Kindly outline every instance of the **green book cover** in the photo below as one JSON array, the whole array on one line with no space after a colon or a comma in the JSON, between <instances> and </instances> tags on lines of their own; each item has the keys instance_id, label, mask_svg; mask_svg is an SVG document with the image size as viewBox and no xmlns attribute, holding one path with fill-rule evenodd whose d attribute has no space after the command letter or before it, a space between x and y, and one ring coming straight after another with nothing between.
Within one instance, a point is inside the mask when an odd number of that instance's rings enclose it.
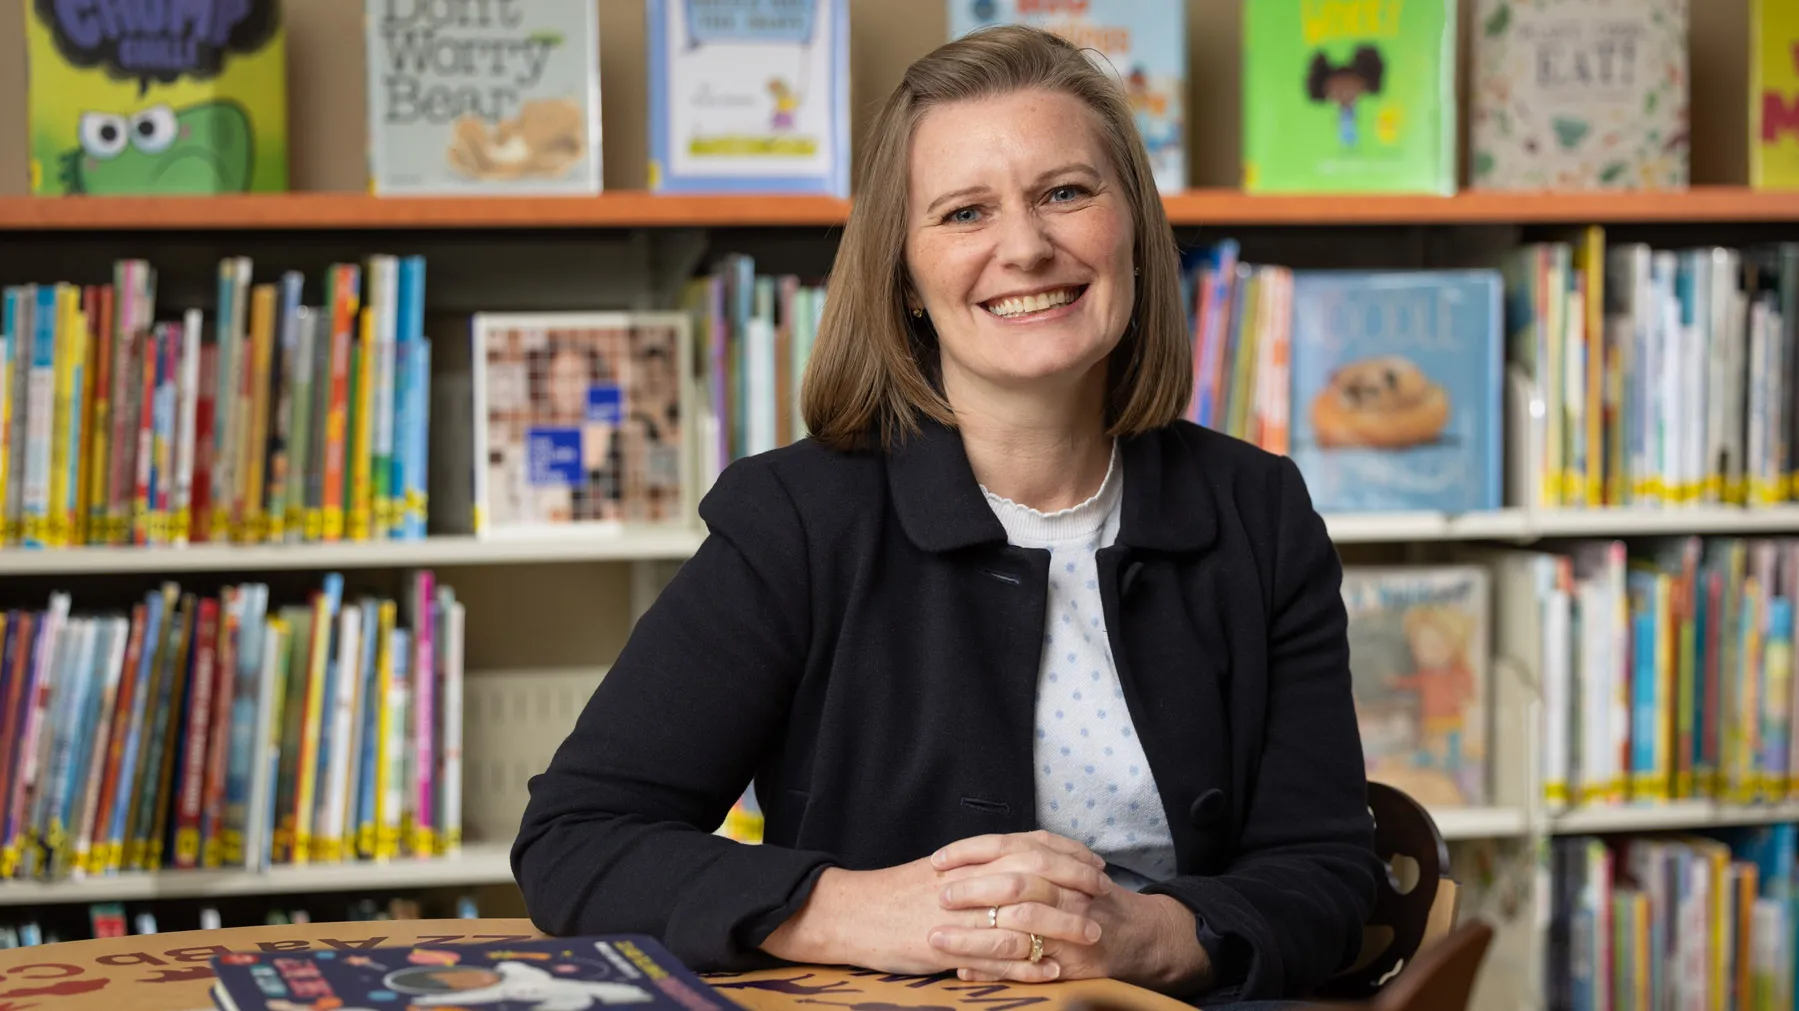
<instances>
[{"instance_id":1,"label":"green book cover","mask_svg":"<svg viewBox=\"0 0 1799 1011\"><path fill-rule=\"evenodd\" d=\"M28 0L24 3L31 187L34 194L198 194L284 190L288 187L285 40L279 0L238 0L232 3L83 3L64 0Z\"/></svg>"},{"instance_id":2,"label":"green book cover","mask_svg":"<svg viewBox=\"0 0 1799 1011\"><path fill-rule=\"evenodd\" d=\"M1243 188L1249 192L1399 192L1454 193L1456 175L1455 0L1260 0L1244 5L1243 90Z\"/></svg>"}]
</instances>

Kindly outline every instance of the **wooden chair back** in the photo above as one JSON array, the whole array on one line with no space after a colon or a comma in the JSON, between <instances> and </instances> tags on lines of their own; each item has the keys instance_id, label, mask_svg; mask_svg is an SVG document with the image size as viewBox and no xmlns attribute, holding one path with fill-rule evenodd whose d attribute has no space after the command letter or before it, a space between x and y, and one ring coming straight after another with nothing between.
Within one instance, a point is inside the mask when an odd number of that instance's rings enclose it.
<instances>
[{"instance_id":1,"label":"wooden chair back","mask_svg":"<svg viewBox=\"0 0 1799 1011\"><path fill-rule=\"evenodd\" d=\"M1468 1006L1477 974L1493 935L1493 927L1478 920L1471 920L1442 939L1426 945L1399 976L1390 981L1366 1006L1368 1011L1464 1011Z\"/></svg>"},{"instance_id":2,"label":"wooden chair back","mask_svg":"<svg viewBox=\"0 0 1799 1011\"><path fill-rule=\"evenodd\" d=\"M1368 805L1374 821L1376 852L1388 870L1380 884L1376 906L1364 930L1362 953L1352 965L1319 988L1315 996L1329 1000L1354 1001L1371 999L1415 956L1451 933L1456 914L1456 887L1450 878L1447 846L1427 810L1403 791L1380 782L1368 783Z\"/></svg>"}]
</instances>

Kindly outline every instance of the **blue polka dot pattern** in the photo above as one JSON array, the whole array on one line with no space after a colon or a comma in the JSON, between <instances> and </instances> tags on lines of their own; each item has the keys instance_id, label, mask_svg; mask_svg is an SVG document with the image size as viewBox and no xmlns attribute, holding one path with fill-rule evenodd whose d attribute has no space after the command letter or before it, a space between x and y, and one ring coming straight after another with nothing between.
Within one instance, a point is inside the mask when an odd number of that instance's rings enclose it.
<instances>
[{"instance_id":1,"label":"blue polka dot pattern","mask_svg":"<svg viewBox=\"0 0 1799 1011\"><path fill-rule=\"evenodd\" d=\"M1081 841L1109 863L1120 885L1133 888L1171 877L1176 871L1171 835L1153 773L1130 722L1108 637L1102 633L1104 614L1096 552L1115 541L1123 479L1117 456L1099 493L1083 504L1049 515L989 494L987 499L1016 547L1050 551L1050 578L1047 582L1044 649L1039 672L1033 745L1038 771L1037 823L1046 830ZM1079 637L1052 630L1080 629ZM1076 810L1087 814L1085 831Z\"/></svg>"}]
</instances>

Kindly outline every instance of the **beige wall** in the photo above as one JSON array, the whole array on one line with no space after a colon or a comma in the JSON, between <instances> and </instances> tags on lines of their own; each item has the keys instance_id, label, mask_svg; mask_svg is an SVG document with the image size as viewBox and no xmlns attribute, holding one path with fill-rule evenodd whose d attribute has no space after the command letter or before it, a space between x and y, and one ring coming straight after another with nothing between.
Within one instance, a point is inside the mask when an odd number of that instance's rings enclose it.
<instances>
[{"instance_id":1,"label":"beige wall","mask_svg":"<svg viewBox=\"0 0 1799 1011\"><path fill-rule=\"evenodd\" d=\"M359 190L364 182L364 60L360 43L363 0L288 0L292 174L295 189ZM1694 181L1700 183L1742 183L1747 181L1743 146L1746 135L1746 0L1690 0L1694 10L1692 43ZM1238 110L1238 35L1240 0L1187 0L1191 183L1198 186L1232 186L1236 181ZM607 188L640 188L645 180L646 106L643 0L600 0L604 174ZM852 0L852 124L856 136L908 63L945 37L947 21L943 0ZM0 0L0 195L26 192L23 0ZM1470 0L1463 0L1465 30Z\"/></svg>"}]
</instances>

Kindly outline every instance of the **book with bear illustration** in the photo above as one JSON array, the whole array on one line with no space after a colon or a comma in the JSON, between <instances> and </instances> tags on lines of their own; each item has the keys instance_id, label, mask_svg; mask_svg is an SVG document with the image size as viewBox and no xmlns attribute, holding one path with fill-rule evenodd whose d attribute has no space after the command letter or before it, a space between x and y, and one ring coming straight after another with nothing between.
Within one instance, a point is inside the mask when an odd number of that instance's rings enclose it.
<instances>
[{"instance_id":1,"label":"book with bear illustration","mask_svg":"<svg viewBox=\"0 0 1799 1011\"><path fill-rule=\"evenodd\" d=\"M947 0L951 39L992 24L1026 24L1052 32L1086 50L1089 57L1124 86L1160 192L1180 192L1186 185L1184 94L1186 90L1185 0Z\"/></svg>"},{"instance_id":2,"label":"book with bear illustration","mask_svg":"<svg viewBox=\"0 0 1799 1011\"><path fill-rule=\"evenodd\" d=\"M1479 566L1348 567L1344 571L1341 591L1347 613L1352 689L1368 778L1399 788L1422 803L1434 806L1475 806L1487 803L1487 707L1490 585L1487 571Z\"/></svg>"},{"instance_id":3,"label":"book with bear illustration","mask_svg":"<svg viewBox=\"0 0 1799 1011\"><path fill-rule=\"evenodd\" d=\"M285 34L280 0L241 0L235 3L198 5L203 17L183 4L133 4L130 18L97 13L94 5L42 0L24 0L30 187L35 195L147 195L285 191L288 186Z\"/></svg>"},{"instance_id":4,"label":"book with bear illustration","mask_svg":"<svg viewBox=\"0 0 1799 1011\"><path fill-rule=\"evenodd\" d=\"M1295 271L1293 275L1290 370L1291 456L1303 474L1316 508L1325 513L1425 510L1456 514L1501 506L1502 283L1498 271L1477 269L1400 271Z\"/></svg>"},{"instance_id":5,"label":"book with bear illustration","mask_svg":"<svg viewBox=\"0 0 1799 1011\"><path fill-rule=\"evenodd\" d=\"M1456 4L1437 0L1259 0L1243 6L1242 95L1242 186L1248 192L1391 192L1454 193L1457 175Z\"/></svg>"},{"instance_id":6,"label":"book with bear illustration","mask_svg":"<svg viewBox=\"0 0 1799 1011\"><path fill-rule=\"evenodd\" d=\"M1687 186L1689 162L1688 0L1480 0L1474 11L1470 108L1470 186L1501 190L1678 189Z\"/></svg>"},{"instance_id":7,"label":"book with bear illustration","mask_svg":"<svg viewBox=\"0 0 1799 1011\"><path fill-rule=\"evenodd\" d=\"M649 188L658 192L810 193L849 196L849 0L647 0L649 78Z\"/></svg>"},{"instance_id":8,"label":"book with bear illustration","mask_svg":"<svg viewBox=\"0 0 1799 1011\"><path fill-rule=\"evenodd\" d=\"M602 189L597 0L534 0L529 4L440 4L365 0L370 190L378 194L591 194Z\"/></svg>"}]
</instances>

